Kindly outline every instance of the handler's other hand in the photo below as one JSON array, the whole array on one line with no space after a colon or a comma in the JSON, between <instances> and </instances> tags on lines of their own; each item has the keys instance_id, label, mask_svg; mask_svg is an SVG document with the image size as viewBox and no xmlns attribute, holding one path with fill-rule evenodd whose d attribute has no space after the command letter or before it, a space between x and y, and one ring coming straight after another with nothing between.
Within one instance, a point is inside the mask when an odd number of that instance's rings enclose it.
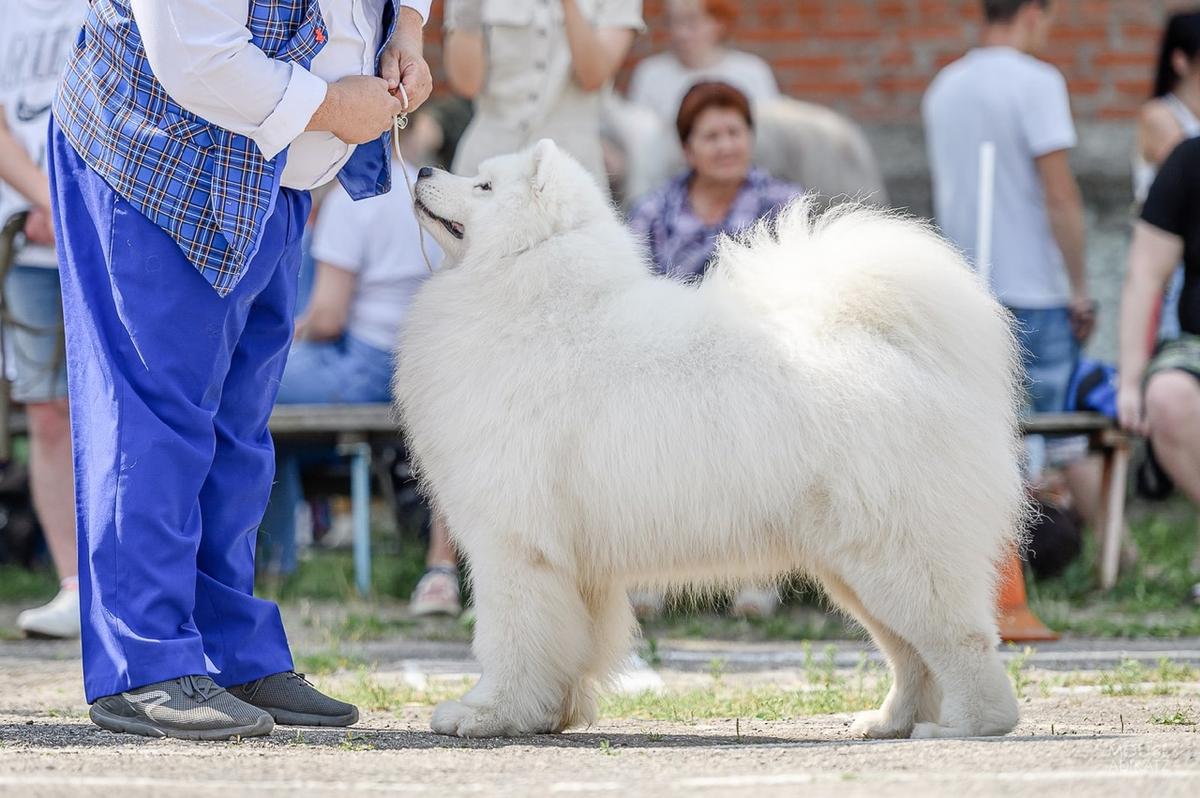
<instances>
[{"instance_id":1,"label":"handler's other hand","mask_svg":"<svg viewBox=\"0 0 1200 798\"><path fill-rule=\"evenodd\" d=\"M324 130L329 131L348 144L361 144L375 140L391 127L394 117L403 111L403 104L389 92L386 80L372 76L348 76L329 85L325 102L319 107L308 126L308 130Z\"/></svg>"},{"instance_id":2,"label":"handler's other hand","mask_svg":"<svg viewBox=\"0 0 1200 798\"><path fill-rule=\"evenodd\" d=\"M401 8L401 23L405 22L404 13L411 13L415 18L415 23L410 25L400 24L382 53L380 61L380 77L387 81L389 91L400 98L399 88L402 84L409 103L405 110L412 113L431 95L433 83L430 70L424 58L419 15L410 8Z\"/></svg>"}]
</instances>

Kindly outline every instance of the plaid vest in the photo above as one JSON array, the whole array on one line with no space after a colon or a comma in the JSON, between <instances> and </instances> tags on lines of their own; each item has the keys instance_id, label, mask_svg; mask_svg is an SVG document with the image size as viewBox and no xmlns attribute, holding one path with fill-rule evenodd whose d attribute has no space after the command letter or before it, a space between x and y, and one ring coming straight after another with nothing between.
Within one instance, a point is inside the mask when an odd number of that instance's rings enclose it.
<instances>
[{"instance_id":1,"label":"plaid vest","mask_svg":"<svg viewBox=\"0 0 1200 798\"><path fill-rule=\"evenodd\" d=\"M91 10L66 67L53 112L60 128L81 157L119 194L168 234L222 297L234 288L259 246L263 224L274 206L287 151L267 162L251 139L206 122L175 103L153 75L128 0L91 0ZM250 0L247 26L253 43L271 57L308 67L327 39L318 0ZM360 199L389 191L391 185L390 132L374 142L359 146L337 177L353 198ZM386 42L395 26L396 3L388 2L383 22Z\"/></svg>"}]
</instances>

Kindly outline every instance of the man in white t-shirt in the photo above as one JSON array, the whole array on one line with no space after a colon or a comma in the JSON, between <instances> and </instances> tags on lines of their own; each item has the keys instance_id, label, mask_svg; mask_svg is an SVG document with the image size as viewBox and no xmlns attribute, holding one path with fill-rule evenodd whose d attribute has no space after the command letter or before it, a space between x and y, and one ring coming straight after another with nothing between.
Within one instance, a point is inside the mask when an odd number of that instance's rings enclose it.
<instances>
[{"instance_id":1,"label":"man in white t-shirt","mask_svg":"<svg viewBox=\"0 0 1200 798\"><path fill-rule=\"evenodd\" d=\"M61 583L59 594L49 604L20 613L17 626L26 634L47 637L75 638L80 631L71 446L66 387L66 366L62 343L62 302L51 221L49 179L44 168L50 111L59 75L88 10L87 0L21 0L0 5L4 25L0 32L0 182L0 225L21 211L29 214L23 230L24 243L4 279L6 352L5 359L13 399L25 404L30 434L30 483L33 502Z\"/></svg>"},{"instance_id":2,"label":"man in white t-shirt","mask_svg":"<svg viewBox=\"0 0 1200 798\"><path fill-rule=\"evenodd\" d=\"M981 160L986 144L994 145L995 161L989 257L986 266L994 293L1015 315L1031 385L1030 405L1034 411L1063 411L1067 389L1080 349L1094 327L1094 309L1085 280L1083 203L1068 160L1076 141L1065 80L1056 68L1034 57L1046 44L1054 10L1052 0L982 0L986 20L981 45L941 71L930 86L922 105L933 182L936 219L943 232L975 261L980 255Z\"/></svg>"}]
</instances>

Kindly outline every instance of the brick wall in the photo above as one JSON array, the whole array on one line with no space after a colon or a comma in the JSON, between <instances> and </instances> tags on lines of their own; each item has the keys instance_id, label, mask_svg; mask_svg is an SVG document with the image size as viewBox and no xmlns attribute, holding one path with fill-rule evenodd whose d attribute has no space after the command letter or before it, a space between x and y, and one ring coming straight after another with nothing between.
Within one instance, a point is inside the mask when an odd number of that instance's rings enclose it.
<instances>
[{"instance_id":1,"label":"brick wall","mask_svg":"<svg viewBox=\"0 0 1200 798\"><path fill-rule=\"evenodd\" d=\"M981 20L978 0L742 0L743 13L733 37L734 46L756 53L770 60L783 90L794 96L830 105L863 122L916 121L920 96L935 72L976 42ZM1051 52L1046 54L1068 77L1076 116L1082 120L1128 118L1149 92L1162 22L1169 10L1200 8L1200 0L1056 0L1058 11ZM623 84L636 60L666 48L664 0L644 0L649 33L638 40L619 81ZM436 33L429 47L430 64L441 65ZM440 29L440 18L430 28Z\"/></svg>"}]
</instances>

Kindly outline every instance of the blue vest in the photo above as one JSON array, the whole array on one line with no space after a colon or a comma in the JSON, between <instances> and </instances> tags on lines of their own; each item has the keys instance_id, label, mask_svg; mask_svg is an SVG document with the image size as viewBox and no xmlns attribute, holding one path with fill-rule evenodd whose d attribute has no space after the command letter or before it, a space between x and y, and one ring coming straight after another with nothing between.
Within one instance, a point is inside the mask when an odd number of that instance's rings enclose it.
<instances>
[{"instance_id":1,"label":"blue vest","mask_svg":"<svg viewBox=\"0 0 1200 798\"><path fill-rule=\"evenodd\" d=\"M223 297L234 288L259 245L263 225L274 207L287 150L268 162L251 139L209 123L176 104L153 75L128 0L91 0L91 10L67 65L53 112L60 128L83 159L119 194L177 241L185 255ZM250 0L247 25L252 43L271 57L308 67L328 38L317 0ZM391 187L390 131L375 142L359 146L337 177L355 200L387 192ZM388 0L383 21L386 43L395 25L396 3Z\"/></svg>"}]
</instances>

